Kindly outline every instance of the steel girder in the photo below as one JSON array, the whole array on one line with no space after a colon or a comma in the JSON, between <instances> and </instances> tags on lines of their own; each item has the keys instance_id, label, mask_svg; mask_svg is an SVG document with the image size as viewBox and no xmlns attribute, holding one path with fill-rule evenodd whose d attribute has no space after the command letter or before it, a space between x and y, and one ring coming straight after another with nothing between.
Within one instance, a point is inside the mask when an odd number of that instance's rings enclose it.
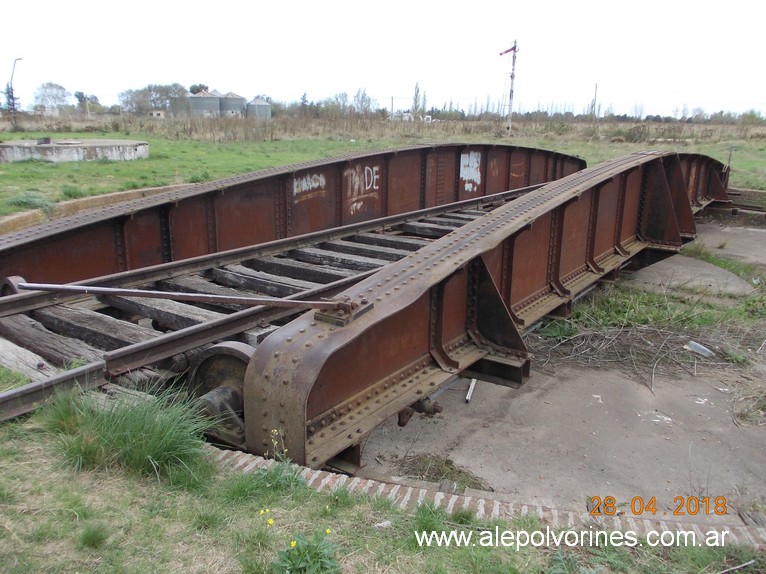
<instances>
[{"instance_id":1,"label":"steel girder","mask_svg":"<svg viewBox=\"0 0 766 574\"><path fill-rule=\"evenodd\" d=\"M531 357L521 337L524 329L547 314L567 315L574 296L644 253L673 254L696 235L693 214L713 200L726 201L727 168L707 156L666 152L640 152L581 171L547 185L487 214L376 273L337 297L354 303L354 313L310 311L270 335L256 350L246 371L244 393L247 450L258 454L271 453L274 432L279 434L293 461L316 468L342 452L358 455L360 442L378 424L422 400L459 374L506 385L521 385L529 375ZM653 260L645 257L638 264Z\"/></svg>"}]
</instances>

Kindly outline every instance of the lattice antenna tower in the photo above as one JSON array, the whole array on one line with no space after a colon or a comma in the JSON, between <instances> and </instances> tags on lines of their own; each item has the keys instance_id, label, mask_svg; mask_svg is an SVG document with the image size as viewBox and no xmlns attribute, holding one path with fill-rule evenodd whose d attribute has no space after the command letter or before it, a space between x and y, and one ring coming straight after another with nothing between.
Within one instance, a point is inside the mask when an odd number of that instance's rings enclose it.
<instances>
[{"instance_id":1,"label":"lattice antenna tower","mask_svg":"<svg viewBox=\"0 0 766 574\"><path fill-rule=\"evenodd\" d=\"M515 39L512 47L500 53L501 56L512 52L512 65L510 77L509 105L508 108L508 120L507 129L509 134L511 134L512 122L512 109L514 90L516 58L518 51L518 47Z\"/></svg>"}]
</instances>

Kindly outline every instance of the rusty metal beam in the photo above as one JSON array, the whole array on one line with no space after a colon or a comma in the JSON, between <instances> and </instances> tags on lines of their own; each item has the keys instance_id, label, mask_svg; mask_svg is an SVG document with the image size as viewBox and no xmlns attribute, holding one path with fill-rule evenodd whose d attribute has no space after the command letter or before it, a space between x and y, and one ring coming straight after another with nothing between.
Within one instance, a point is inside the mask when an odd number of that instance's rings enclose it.
<instances>
[{"instance_id":1,"label":"rusty metal beam","mask_svg":"<svg viewBox=\"0 0 766 574\"><path fill-rule=\"evenodd\" d=\"M667 152L641 152L569 175L473 221L375 273L339 295L370 309L350 320L337 311L310 311L272 333L256 350L245 373L244 412L247 450L259 453L269 450L274 428L282 434L292 459L316 468L343 451L356 452L365 435L385 420L410 407L459 374L507 385L521 385L528 376L531 358L521 338L523 329L548 314L567 315L576 296L635 257L650 251L660 257L677 252L695 233L693 214L713 200L726 201L725 170L719 162L705 156Z\"/></svg>"},{"instance_id":2,"label":"rusty metal beam","mask_svg":"<svg viewBox=\"0 0 766 574\"><path fill-rule=\"evenodd\" d=\"M329 160L309 162L186 187L66 217L0 236L0 277L21 276L31 282L68 283L312 233L548 182L586 167L584 160L552 151L514 146L477 144L446 144L367 153L350 154Z\"/></svg>"}]
</instances>

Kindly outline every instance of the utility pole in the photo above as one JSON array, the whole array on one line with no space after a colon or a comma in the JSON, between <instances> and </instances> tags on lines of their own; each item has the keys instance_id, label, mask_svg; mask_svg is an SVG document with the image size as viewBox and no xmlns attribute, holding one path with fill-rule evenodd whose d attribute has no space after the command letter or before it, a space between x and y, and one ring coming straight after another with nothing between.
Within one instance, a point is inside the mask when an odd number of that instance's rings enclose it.
<instances>
[{"instance_id":1,"label":"utility pole","mask_svg":"<svg viewBox=\"0 0 766 574\"><path fill-rule=\"evenodd\" d=\"M12 71L6 93L7 101L10 114L12 131L16 132L17 126L17 111L16 98L13 89L13 78L15 71L16 63L23 58L15 58L13 64Z\"/></svg>"},{"instance_id":2,"label":"utility pole","mask_svg":"<svg viewBox=\"0 0 766 574\"><path fill-rule=\"evenodd\" d=\"M511 81L510 84L509 103L507 131L511 134L512 122L512 108L514 88L516 58L518 50L516 39L512 47L500 53L501 56L511 52L513 53L512 58L512 68L510 76Z\"/></svg>"}]
</instances>

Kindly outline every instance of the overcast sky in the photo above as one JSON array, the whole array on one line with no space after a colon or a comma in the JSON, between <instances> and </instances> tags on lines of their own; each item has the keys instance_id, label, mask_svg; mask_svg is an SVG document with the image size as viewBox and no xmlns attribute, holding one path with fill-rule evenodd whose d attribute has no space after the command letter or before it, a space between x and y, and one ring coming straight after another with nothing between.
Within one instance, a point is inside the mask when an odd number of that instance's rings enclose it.
<instances>
[{"instance_id":1,"label":"overcast sky","mask_svg":"<svg viewBox=\"0 0 766 574\"><path fill-rule=\"evenodd\" d=\"M467 111L473 106L507 104L510 85L511 55L499 55L518 41L513 111L537 110L584 112L596 94L601 113L675 115L701 107L707 114L723 110L738 113L754 109L766 116L766 75L763 71L766 47L766 3L732 0L712 4L696 0L578 1L538 0L400 1L305 1L262 2L234 0L212 2L52 0L14 1L3 2L0 31L0 77L8 81L17 57L13 86L24 110L32 105L39 85L49 82L97 96L103 105L117 104L119 92L152 84L204 84L223 93L233 92L249 100L260 93L282 102L298 101L304 92L310 101L320 101L346 91L351 99L360 88L384 108L409 109L417 82L429 108L452 104Z\"/></svg>"}]
</instances>

